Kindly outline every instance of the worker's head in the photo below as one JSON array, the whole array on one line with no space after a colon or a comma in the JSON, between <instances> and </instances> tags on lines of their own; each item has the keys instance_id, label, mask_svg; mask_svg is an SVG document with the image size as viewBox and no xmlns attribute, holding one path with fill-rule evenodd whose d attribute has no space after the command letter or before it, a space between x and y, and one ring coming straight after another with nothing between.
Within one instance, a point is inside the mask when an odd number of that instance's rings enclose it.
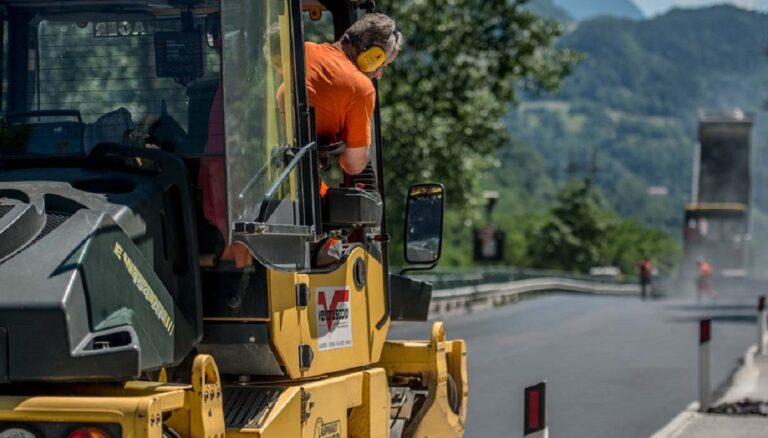
<instances>
[{"instance_id":1,"label":"worker's head","mask_svg":"<svg viewBox=\"0 0 768 438\"><path fill-rule=\"evenodd\" d=\"M702 264L706 261L705 260L703 256L699 256L697 259L697 264Z\"/></svg>"},{"instance_id":2,"label":"worker's head","mask_svg":"<svg viewBox=\"0 0 768 438\"><path fill-rule=\"evenodd\" d=\"M344 51L363 73L369 77L379 79L388 65L395 60L403 44L402 34L396 30L395 21L383 14L375 13L365 15L346 30L339 41L341 47Z\"/></svg>"}]
</instances>

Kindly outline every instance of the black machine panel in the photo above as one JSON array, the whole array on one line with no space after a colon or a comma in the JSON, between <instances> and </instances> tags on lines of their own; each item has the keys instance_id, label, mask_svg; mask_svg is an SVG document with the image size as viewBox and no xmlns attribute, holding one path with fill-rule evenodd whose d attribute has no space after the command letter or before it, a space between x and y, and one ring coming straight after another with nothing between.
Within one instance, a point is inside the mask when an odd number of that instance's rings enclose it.
<instances>
[{"instance_id":1,"label":"black machine panel","mask_svg":"<svg viewBox=\"0 0 768 438\"><path fill-rule=\"evenodd\" d=\"M133 378L145 371L180 363L202 336L201 297L193 212L186 174L180 162L157 150L151 153L156 161L164 164L161 172L135 172L107 170L110 166L58 168L25 168L24 163L9 166L0 173L0 268L0 326L4 334L0 347L0 363L8 364L0 380L7 382L37 381L118 380Z\"/></svg>"},{"instance_id":2,"label":"black machine panel","mask_svg":"<svg viewBox=\"0 0 768 438\"><path fill-rule=\"evenodd\" d=\"M262 318L267 319L269 315L267 281L267 274L266 269L262 264L257 263L246 269L222 268L203 270L202 277L204 296L204 317L208 318L243 319Z\"/></svg>"}]
</instances>

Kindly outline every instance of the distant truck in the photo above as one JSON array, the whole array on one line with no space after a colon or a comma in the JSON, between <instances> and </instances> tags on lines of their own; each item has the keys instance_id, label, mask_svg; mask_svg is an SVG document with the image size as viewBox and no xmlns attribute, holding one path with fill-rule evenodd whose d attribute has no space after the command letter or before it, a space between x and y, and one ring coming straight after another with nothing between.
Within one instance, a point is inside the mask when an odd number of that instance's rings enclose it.
<instances>
[{"instance_id":1,"label":"distant truck","mask_svg":"<svg viewBox=\"0 0 768 438\"><path fill-rule=\"evenodd\" d=\"M751 137L754 117L739 110L724 113L699 115L698 146L695 154L692 187L692 203L685 207L683 236L684 248L683 271L695 271L696 260L701 257L711 263L717 275L727 277L743 277L747 275L747 246L749 239L749 215L751 191L751 172L750 165Z\"/></svg>"}]
</instances>

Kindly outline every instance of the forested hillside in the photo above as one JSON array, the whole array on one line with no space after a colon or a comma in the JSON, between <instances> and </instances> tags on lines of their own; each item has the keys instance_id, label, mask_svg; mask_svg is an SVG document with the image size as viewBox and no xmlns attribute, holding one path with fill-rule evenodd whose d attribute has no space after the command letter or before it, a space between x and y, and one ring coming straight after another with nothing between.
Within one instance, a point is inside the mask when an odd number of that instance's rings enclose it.
<instances>
[{"instance_id":1,"label":"forested hillside","mask_svg":"<svg viewBox=\"0 0 768 438\"><path fill-rule=\"evenodd\" d=\"M642 11L630 0L554 0L555 4L567 12L572 16L578 20L583 20L598 16L608 16L621 17L639 20L644 18Z\"/></svg>"},{"instance_id":2,"label":"forested hillside","mask_svg":"<svg viewBox=\"0 0 768 438\"><path fill-rule=\"evenodd\" d=\"M574 21L574 18L566 11L555 4L553 0L532 0L524 4L525 8L531 11L537 15L544 18L555 20L561 23L566 24Z\"/></svg>"},{"instance_id":3,"label":"forested hillside","mask_svg":"<svg viewBox=\"0 0 768 438\"><path fill-rule=\"evenodd\" d=\"M540 16L545 18L557 20L565 25L574 21L581 21L600 16L608 16L626 18L637 20L645 18L641 10L630 0L532 0L525 3L525 7Z\"/></svg>"},{"instance_id":4,"label":"forested hillside","mask_svg":"<svg viewBox=\"0 0 768 438\"><path fill-rule=\"evenodd\" d=\"M533 147L529 152L520 144L513 144L500 156L501 164L490 183L499 187L508 179L532 180L530 173L545 172L548 182L532 192L518 193L513 189L505 203L517 207L538 202L529 200L551 197L550 188L574 178L592 176L612 209L624 216L633 217L648 225L660 226L678 235L683 205L689 198L697 110L714 111L738 107L758 115L753 167L755 187L765 187L768 182L768 159L761 110L768 95L768 15L750 12L732 7L719 6L703 9L675 10L653 19L640 21L603 17L580 23L576 29L562 38L558 45L582 52L587 56L564 83L559 95L530 96L508 116L508 126L519 143ZM755 203L764 211L768 210L768 190L755 189ZM763 221L758 220L753 231L759 237L764 231Z\"/></svg>"}]
</instances>

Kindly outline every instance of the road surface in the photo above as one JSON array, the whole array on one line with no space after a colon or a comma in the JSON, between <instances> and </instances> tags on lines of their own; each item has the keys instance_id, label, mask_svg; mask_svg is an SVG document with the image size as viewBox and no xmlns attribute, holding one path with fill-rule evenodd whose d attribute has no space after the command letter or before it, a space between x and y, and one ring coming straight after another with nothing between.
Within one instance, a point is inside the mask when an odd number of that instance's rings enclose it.
<instances>
[{"instance_id":1,"label":"road surface","mask_svg":"<svg viewBox=\"0 0 768 438\"><path fill-rule=\"evenodd\" d=\"M635 297L603 297L572 295L553 295L475 313L448 316L444 317L447 338L464 338L468 343L468 358L470 393L466 436L479 438L522 436L523 388L547 379L547 412L550 435L554 437L648 437L697 398L697 378L698 319L705 317L713 318L712 363L713 386L726 381L742 355L756 339L755 297L749 296L701 304L688 300L643 301ZM390 339L428 339L430 323L397 323L390 331Z\"/></svg>"}]
</instances>

